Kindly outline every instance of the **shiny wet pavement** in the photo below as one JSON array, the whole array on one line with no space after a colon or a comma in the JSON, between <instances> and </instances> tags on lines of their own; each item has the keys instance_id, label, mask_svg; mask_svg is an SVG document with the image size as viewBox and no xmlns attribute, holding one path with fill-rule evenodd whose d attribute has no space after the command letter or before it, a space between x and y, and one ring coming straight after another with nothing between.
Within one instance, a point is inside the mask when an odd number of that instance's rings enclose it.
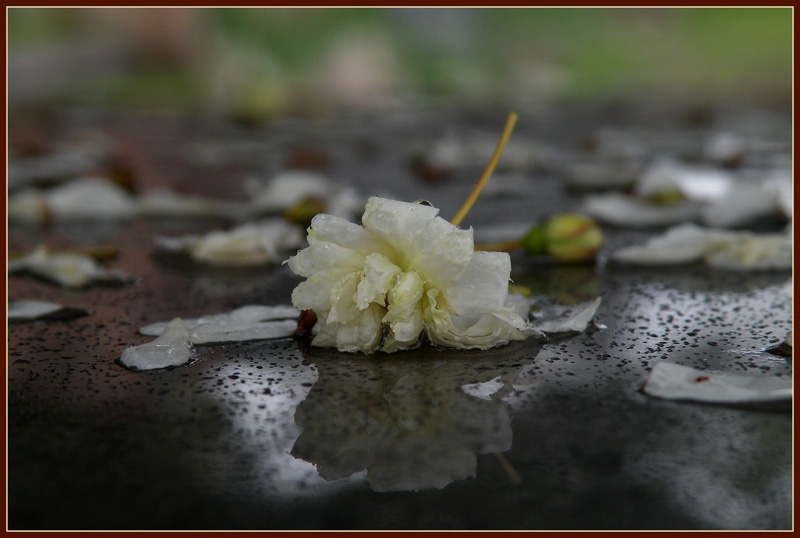
<instances>
[{"instance_id":1,"label":"shiny wet pavement","mask_svg":"<svg viewBox=\"0 0 800 538\"><path fill-rule=\"evenodd\" d=\"M181 258L154 254L152 236L201 232L229 225L215 220L137 219L123 222L9 227L9 249L25 250L45 241L51 248L106 244L118 246L120 256L108 265L138 277L135 284L67 290L21 275L8 276L9 299L46 299L91 310L90 316L70 320L17 323L8 326L8 525L10 529L789 529L792 524L792 413L779 409L754 409L658 400L639 391L651 367L664 360L698 368L754 375L791 376L791 360L765 352L791 329L790 272L737 273L695 266L645 269L605 265L562 265L514 253L511 278L543 302L568 305L603 296L594 327L581 334L542 342L526 341L486 351L417 350L391 355L353 356L315 348L291 339L197 347L193 364L171 370L128 371L116 362L124 348L152 340L136 333L139 325L225 311L247 304L285 304L299 279L284 266L226 269L200 266ZM368 193L431 200L447 217L458 208L482 168L474 165L452 170L448 180L421 178L410 164L426 144L453 130L499 135L505 112L446 111L280 121L255 129L175 115L66 111L60 118L62 128L90 127L114 134L138 160L136 180L141 188L166 183L180 189L236 199L247 174L268 175L284 167L294 147L316 148L330 157L324 173ZM719 126L740 125L736 111L720 113L700 126L689 123L686 111L588 110L522 112L515 137L545 142L562 153L522 167L532 186L517 195L485 195L464 224L475 226L538 219L549 213L577 208L583 194L564 188L559 175L562 160L600 129L611 126L672 134L668 147L680 151ZM606 228L607 248L639 241L654 232ZM782 115L771 133L789 137L791 122Z\"/></svg>"}]
</instances>

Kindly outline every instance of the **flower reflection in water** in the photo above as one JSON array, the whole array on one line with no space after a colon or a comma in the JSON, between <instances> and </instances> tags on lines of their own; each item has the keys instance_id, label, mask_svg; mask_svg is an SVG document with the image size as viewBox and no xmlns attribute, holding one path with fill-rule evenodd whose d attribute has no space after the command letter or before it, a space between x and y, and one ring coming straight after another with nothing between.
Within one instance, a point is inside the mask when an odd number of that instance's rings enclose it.
<instances>
[{"instance_id":1,"label":"flower reflection in water","mask_svg":"<svg viewBox=\"0 0 800 538\"><path fill-rule=\"evenodd\" d=\"M500 400L519 379L526 360L520 356L520 346L476 353L481 358L427 349L419 349L409 359L349 358L315 351L313 355L319 374L317 382L295 412L295 423L304 429L291 450L292 456L313 463L322 477L327 480L341 479L366 469L368 482L374 491L399 491L442 488L454 481L476 476L477 461L476 454L497 453L510 450L512 441L511 421L506 405ZM482 397L480 386L490 387L495 394Z\"/></svg>"}]
</instances>

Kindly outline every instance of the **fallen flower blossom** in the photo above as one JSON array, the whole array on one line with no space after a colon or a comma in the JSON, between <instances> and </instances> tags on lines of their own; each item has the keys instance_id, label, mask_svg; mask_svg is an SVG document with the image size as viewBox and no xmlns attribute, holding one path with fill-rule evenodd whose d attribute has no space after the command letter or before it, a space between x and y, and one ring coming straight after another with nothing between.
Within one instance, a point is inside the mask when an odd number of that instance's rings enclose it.
<instances>
[{"instance_id":1,"label":"fallen flower blossom","mask_svg":"<svg viewBox=\"0 0 800 538\"><path fill-rule=\"evenodd\" d=\"M438 216L438 209L424 205L371 197L367 203L361 226L331 215L316 215L308 232L309 247L300 251L286 262L295 274L308 278L293 291L292 302L300 310L314 310L318 317L318 327L312 346L336 347L341 351L370 353L379 350L391 352L416 346L423 333L434 344L448 347L485 349L514 340L522 340L537 332L517 313L508 299L510 260L508 253L474 251L472 230L462 230Z\"/></svg>"},{"instance_id":2,"label":"fallen flower blossom","mask_svg":"<svg viewBox=\"0 0 800 538\"><path fill-rule=\"evenodd\" d=\"M612 254L611 259L617 262L640 265L671 265L692 263L702 261L707 265L722 269L739 270L792 269L792 245L790 236L782 234L760 234L703 228L693 224L685 224L668 229L664 234L652 238L643 245L630 246L618 250Z\"/></svg>"}]
</instances>

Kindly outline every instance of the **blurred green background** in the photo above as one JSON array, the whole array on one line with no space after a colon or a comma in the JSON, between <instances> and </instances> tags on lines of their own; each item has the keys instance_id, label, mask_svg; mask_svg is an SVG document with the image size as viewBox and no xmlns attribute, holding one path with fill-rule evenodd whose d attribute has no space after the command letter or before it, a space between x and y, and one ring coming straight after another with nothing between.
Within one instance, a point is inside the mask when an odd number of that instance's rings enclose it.
<instances>
[{"instance_id":1,"label":"blurred green background","mask_svg":"<svg viewBox=\"0 0 800 538\"><path fill-rule=\"evenodd\" d=\"M332 108L371 108L418 103L457 103L532 106L581 101L602 102L662 99L703 103L764 104L790 107L792 95L792 9L788 8L434 8L181 8L177 9L67 8L9 8L7 21L9 56L9 103L13 107L40 103L120 107L183 108L263 117L282 112L306 112Z\"/></svg>"}]
</instances>

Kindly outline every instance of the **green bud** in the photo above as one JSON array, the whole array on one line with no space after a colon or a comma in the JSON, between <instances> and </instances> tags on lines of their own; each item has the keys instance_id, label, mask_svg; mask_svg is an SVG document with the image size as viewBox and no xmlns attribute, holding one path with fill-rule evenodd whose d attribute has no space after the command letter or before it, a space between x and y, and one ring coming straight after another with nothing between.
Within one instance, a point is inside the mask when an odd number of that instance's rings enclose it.
<instances>
[{"instance_id":1,"label":"green bud","mask_svg":"<svg viewBox=\"0 0 800 538\"><path fill-rule=\"evenodd\" d=\"M653 204L662 205L668 205L682 201L686 199L682 191L676 187L675 188L665 189L655 193L648 197L647 200Z\"/></svg>"},{"instance_id":2,"label":"green bud","mask_svg":"<svg viewBox=\"0 0 800 538\"><path fill-rule=\"evenodd\" d=\"M547 241L546 234L547 223L533 226L525 235L522 240L522 245L525 251L531 254L546 254L546 245Z\"/></svg>"},{"instance_id":3,"label":"green bud","mask_svg":"<svg viewBox=\"0 0 800 538\"><path fill-rule=\"evenodd\" d=\"M598 225L590 218L577 214L558 214L548 219L543 223L533 227L527 232L522 241L523 247L528 254L547 254L561 261L585 261L593 259L603 244L603 234Z\"/></svg>"},{"instance_id":4,"label":"green bud","mask_svg":"<svg viewBox=\"0 0 800 538\"><path fill-rule=\"evenodd\" d=\"M312 218L319 213L321 213L327 208L324 200L318 197L310 196L302 199L297 202L284 213L284 218L290 222L306 226L310 225Z\"/></svg>"}]
</instances>

